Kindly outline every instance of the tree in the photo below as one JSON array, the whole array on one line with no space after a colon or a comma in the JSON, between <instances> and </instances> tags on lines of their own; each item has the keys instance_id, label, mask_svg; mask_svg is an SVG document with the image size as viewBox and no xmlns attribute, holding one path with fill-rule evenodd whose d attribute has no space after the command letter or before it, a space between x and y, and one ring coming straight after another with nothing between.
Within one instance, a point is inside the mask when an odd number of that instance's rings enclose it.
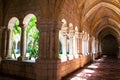
<instances>
[{"instance_id":1,"label":"tree","mask_svg":"<svg viewBox=\"0 0 120 80\"><path fill-rule=\"evenodd\" d=\"M14 28L13 28L13 34L12 34L12 38L13 40L12 40L13 42L12 41L13 45L12 45L12 54L13 54L15 59L18 57L16 57L16 53L19 53L20 54L20 51L17 51L17 49L16 49L18 46L17 45L20 40L20 34L21 34L21 30L19 26L19 21L16 21L16 23L14 24ZM20 47L20 46L19 46Z\"/></svg>"},{"instance_id":2,"label":"tree","mask_svg":"<svg viewBox=\"0 0 120 80\"><path fill-rule=\"evenodd\" d=\"M31 60L32 57L36 59L38 55L38 49L39 45L38 47L39 43L39 32L36 27L36 21L37 21L36 17L32 17L29 22L28 25L28 27L26 31L27 43L27 53L29 53L29 55L28 59Z\"/></svg>"}]
</instances>

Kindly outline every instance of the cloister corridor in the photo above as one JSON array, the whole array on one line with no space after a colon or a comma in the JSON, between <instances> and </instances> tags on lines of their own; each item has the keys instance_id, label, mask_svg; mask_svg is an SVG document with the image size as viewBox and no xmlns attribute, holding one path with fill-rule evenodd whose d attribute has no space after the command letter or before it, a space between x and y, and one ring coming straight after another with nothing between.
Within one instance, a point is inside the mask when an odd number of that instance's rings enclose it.
<instances>
[{"instance_id":1,"label":"cloister corridor","mask_svg":"<svg viewBox=\"0 0 120 80\"><path fill-rule=\"evenodd\" d=\"M0 0L0 80L120 80L120 0Z\"/></svg>"}]
</instances>

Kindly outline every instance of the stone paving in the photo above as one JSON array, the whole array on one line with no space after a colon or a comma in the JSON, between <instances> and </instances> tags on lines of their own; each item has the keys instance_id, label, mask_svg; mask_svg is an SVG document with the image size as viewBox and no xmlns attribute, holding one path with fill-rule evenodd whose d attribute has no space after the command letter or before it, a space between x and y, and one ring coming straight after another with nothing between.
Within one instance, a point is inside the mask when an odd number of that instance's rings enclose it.
<instances>
[{"instance_id":1,"label":"stone paving","mask_svg":"<svg viewBox=\"0 0 120 80\"><path fill-rule=\"evenodd\" d=\"M99 59L95 60L92 64L87 65L82 69L80 69L73 73L69 75L62 79L65 80L120 80L120 59L118 60L117 58L104 55L104 56Z\"/></svg>"}]
</instances>

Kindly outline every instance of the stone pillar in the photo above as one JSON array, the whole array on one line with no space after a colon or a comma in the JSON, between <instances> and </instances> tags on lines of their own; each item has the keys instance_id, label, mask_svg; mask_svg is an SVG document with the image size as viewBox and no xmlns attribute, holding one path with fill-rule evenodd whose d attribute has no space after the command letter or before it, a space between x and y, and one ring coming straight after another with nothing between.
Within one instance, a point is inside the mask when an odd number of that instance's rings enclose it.
<instances>
[{"instance_id":1,"label":"stone pillar","mask_svg":"<svg viewBox=\"0 0 120 80\"><path fill-rule=\"evenodd\" d=\"M62 43L62 50L61 61L67 61L67 35L65 34L63 34Z\"/></svg>"},{"instance_id":2,"label":"stone pillar","mask_svg":"<svg viewBox=\"0 0 120 80\"><path fill-rule=\"evenodd\" d=\"M20 57L18 57L18 61L21 61L26 60L26 33L27 25L23 25L25 26L21 28L21 32L22 30L21 35L21 43L20 47L21 47L20 53Z\"/></svg>"},{"instance_id":3,"label":"stone pillar","mask_svg":"<svg viewBox=\"0 0 120 80\"><path fill-rule=\"evenodd\" d=\"M118 47L119 45L118 49L119 47L118 54L118 59L120 59L120 38L118 38Z\"/></svg>"},{"instance_id":4,"label":"stone pillar","mask_svg":"<svg viewBox=\"0 0 120 80\"><path fill-rule=\"evenodd\" d=\"M98 58L99 53L98 48L99 48L98 45L98 40L96 38L95 43L95 58Z\"/></svg>"},{"instance_id":5,"label":"stone pillar","mask_svg":"<svg viewBox=\"0 0 120 80\"><path fill-rule=\"evenodd\" d=\"M92 37L92 50L93 62L95 59L95 39L96 38Z\"/></svg>"},{"instance_id":6,"label":"stone pillar","mask_svg":"<svg viewBox=\"0 0 120 80\"><path fill-rule=\"evenodd\" d=\"M68 34L67 36L68 32L67 34L68 29L67 24L63 23L61 30L62 34L62 51L61 60L62 62L67 61L67 49L68 47L67 42Z\"/></svg>"},{"instance_id":7,"label":"stone pillar","mask_svg":"<svg viewBox=\"0 0 120 80\"><path fill-rule=\"evenodd\" d=\"M52 20L44 19L45 20L41 20L38 24L39 25L37 25L40 32L40 36L39 51L39 55L37 60L36 61L35 72L36 70L36 80L60 80L61 78L59 74L61 73L59 71L60 67L61 66L57 66L60 64L60 60L58 58L58 50L59 46L58 48L59 38L58 40L59 34L58 36L59 32L57 26L58 26L57 22Z\"/></svg>"},{"instance_id":8,"label":"stone pillar","mask_svg":"<svg viewBox=\"0 0 120 80\"><path fill-rule=\"evenodd\" d=\"M1 27L0 30L0 61L6 59L7 53L7 40L8 42L7 37L7 31L8 29L4 26L5 27Z\"/></svg>"},{"instance_id":9,"label":"stone pillar","mask_svg":"<svg viewBox=\"0 0 120 80\"><path fill-rule=\"evenodd\" d=\"M74 54L75 58L78 58L79 57L78 53L79 55L79 45L81 45L79 42L79 33L77 28L75 28L75 29L74 42L74 48L73 46L74 50Z\"/></svg>"},{"instance_id":10,"label":"stone pillar","mask_svg":"<svg viewBox=\"0 0 120 80\"><path fill-rule=\"evenodd\" d=\"M74 33L74 29L72 24L69 24L69 35L68 33L69 39L69 52L70 50L69 54L68 58L69 56L69 60L73 59L74 50L73 52L74 48L73 47L73 41Z\"/></svg>"},{"instance_id":11,"label":"stone pillar","mask_svg":"<svg viewBox=\"0 0 120 80\"><path fill-rule=\"evenodd\" d=\"M89 43L88 50L89 54L91 57L91 61L92 59L92 37L90 35L89 38L88 45Z\"/></svg>"},{"instance_id":12,"label":"stone pillar","mask_svg":"<svg viewBox=\"0 0 120 80\"><path fill-rule=\"evenodd\" d=\"M7 38L7 48L6 59L11 59L12 57L12 43L13 41L12 40L13 28L9 29L8 28L7 34L8 38L7 36L8 40Z\"/></svg>"},{"instance_id":13,"label":"stone pillar","mask_svg":"<svg viewBox=\"0 0 120 80\"><path fill-rule=\"evenodd\" d=\"M118 58L119 60L120 58L120 45L119 47Z\"/></svg>"},{"instance_id":14,"label":"stone pillar","mask_svg":"<svg viewBox=\"0 0 120 80\"><path fill-rule=\"evenodd\" d=\"M2 51L1 49L2 53L0 54L2 54L2 58L5 59L6 59L7 53L7 40L8 42L7 38L8 34L7 36L7 28L3 30L2 33L2 38L3 42L1 43L2 47L1 46ZM3 37L3 35L4 35L4 36Z\"/></svg>"},{"instance_id":15,"label":"stone pillar","mask_svg":"<svg viewBox=\"0 0 120 80\"><path fill-rule=\"evenodd\" d=\"M68 54L69 60L73 59L73 52L74 54L73 49L73 36L69 36L69 56Z\"/></svg>"},{"instance_id":16,"label":"stone pillar","mask_svg":"<svg viewBox=\"0 0 120 80\"><path fill-rule=\"evenodd\" d=\"M101 57L102 53L101 42L99 41L98 49L99 51L99 57Z\"/></svg>"},{"instance_id":17,"label":"stone pillar","mask_svg":"<svg viewBox=\"0 0 120 80\"><path fill-rule=\"evenodd\" d=\"M1 49L2 45L1 46L2 36L2 29L0 29L0 63L2 59Z\"/></svg>"},{"instance_id":18,"label":"stone pillar","mask_svg":"<svg viewBox=\"0 0 120 80\"><path fill-rule=\"evenodd\" d=\"M81 56L83 51L82 50L82 39L83 35L84 34L80 33L78 39L79 39L78 42L78 55Z\"/></svg>"},{"instance_id":19,"label":"stone pillar","mask_svg":"<svg viewBox=\"0 0 120 80\"><path fill-rule=\"evenodd\" d=\"M87 53L87 43L88 37L86 31L83 35L82 40L82 52L85 56Z\"/></svg>"}]
</instances>

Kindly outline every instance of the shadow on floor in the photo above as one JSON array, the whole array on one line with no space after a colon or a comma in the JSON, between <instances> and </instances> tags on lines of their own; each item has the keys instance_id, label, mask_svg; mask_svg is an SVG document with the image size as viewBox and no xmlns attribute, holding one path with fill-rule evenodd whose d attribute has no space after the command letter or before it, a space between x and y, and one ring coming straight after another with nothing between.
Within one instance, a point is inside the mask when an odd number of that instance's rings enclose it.
<instances>
[{"instance_id":1,"label":"shadow on floor","mask_svg":"<svg viewBox=\"0 0 120 80\"><path fill-rule=\"evenodd\" d=\"M82 69L80 69L76 71L75 72L68 75L61 80L120 80L120 60L115 57L106 55L103 55L101 58L96 60L92 63L87 65Z\"/></svg>"}]
</instances>

